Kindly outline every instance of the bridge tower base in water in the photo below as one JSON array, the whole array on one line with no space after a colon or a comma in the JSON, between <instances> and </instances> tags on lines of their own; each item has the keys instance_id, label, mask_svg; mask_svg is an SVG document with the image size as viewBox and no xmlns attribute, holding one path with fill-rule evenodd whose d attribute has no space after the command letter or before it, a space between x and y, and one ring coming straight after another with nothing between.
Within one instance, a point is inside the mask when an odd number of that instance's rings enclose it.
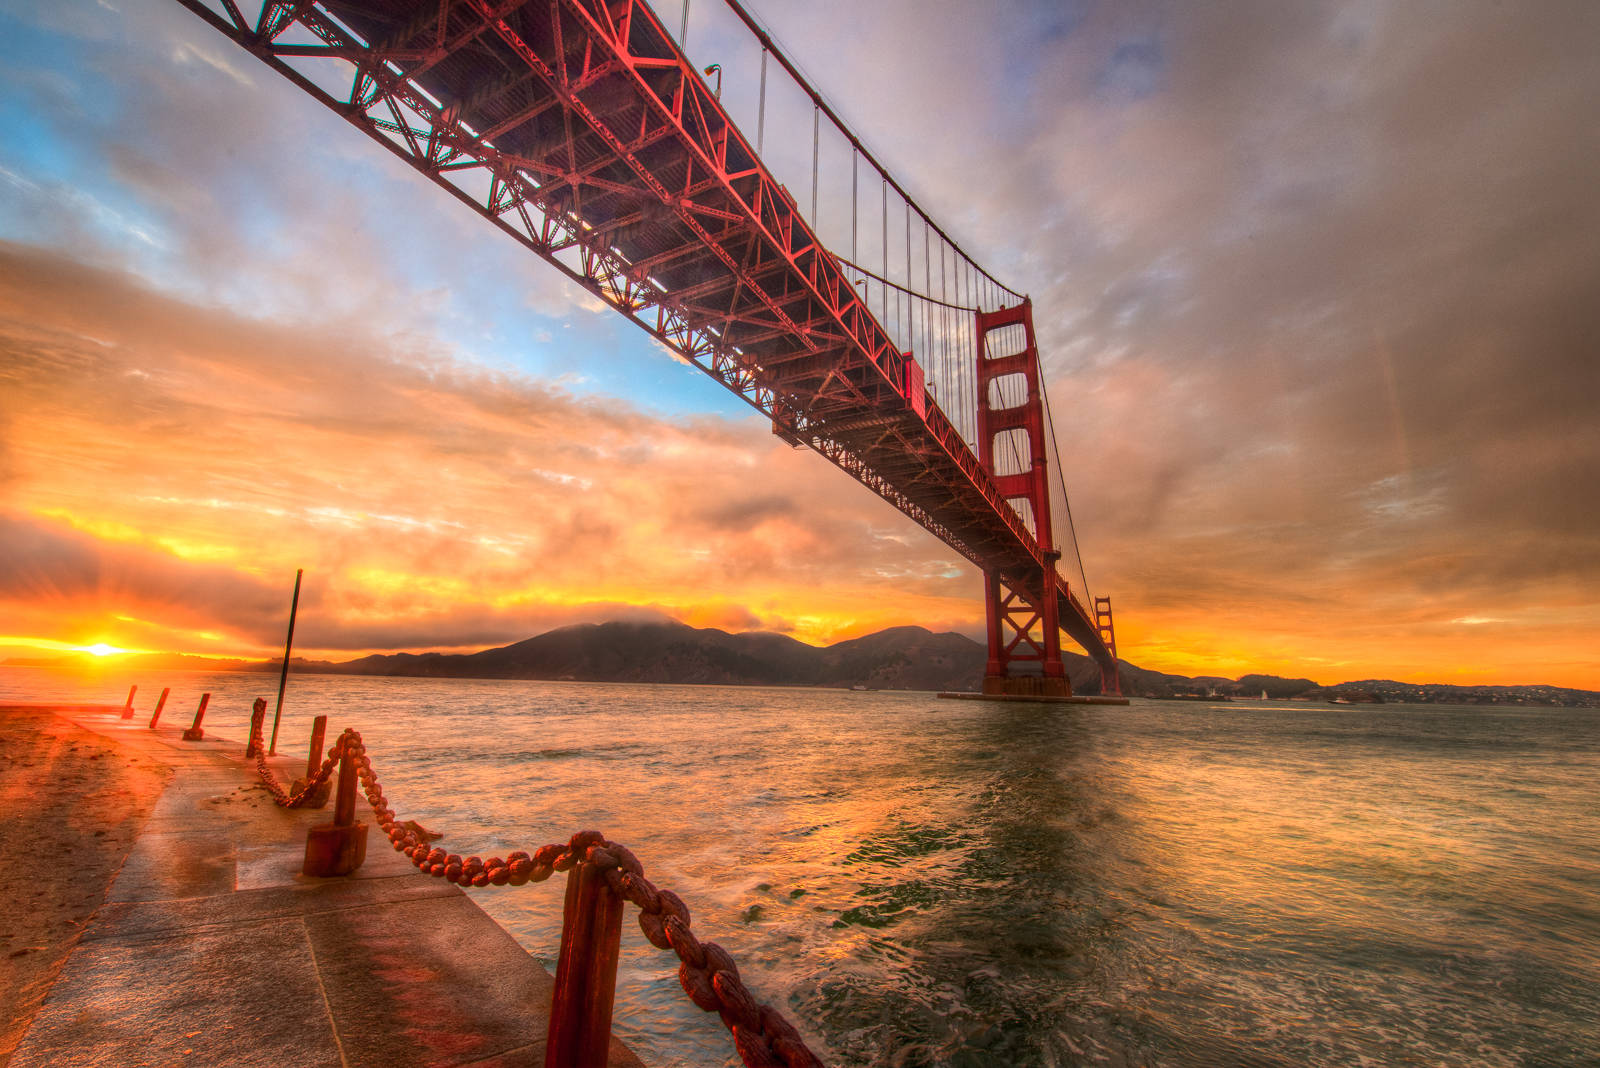
<instances>
[{"instance_id":1,"label":"bridge tower base in water","mask_svg":"<svg viewBox=\"0 0 1600 1068\"><path fill-rule=\"evenodd\" d=\"M994 571L985 571L988 636L988 656L982 690L985 695L1071 696L1071 686L1061 659L1056 563L1050 508L1045 421L1031 299L1018 305L976 314L977 429L980 461L1009 503L1030 520L1035 540L1045 551L1045 562L1037 575L1007 578ZM1010 459L1003 474L996 459ZM1000 438L1007 438L1005 448L996 448Z\"/></svg>"},{"instance_id":2,"label":"bridge tower base in water","mask_svg":"<svg viewBox=\"0 0 1600 1068\"><path fill-rule=\"evenodd\" d=\"M1095 621L1096 627L1110 655L1109 665L1103 662L1100 664L1101 676L1101 695L1121 695L1120 674L1116 666L1117 662L1116 644L1110 597L1096 597L1094 605Z\"/></svg>"}]
</instances>

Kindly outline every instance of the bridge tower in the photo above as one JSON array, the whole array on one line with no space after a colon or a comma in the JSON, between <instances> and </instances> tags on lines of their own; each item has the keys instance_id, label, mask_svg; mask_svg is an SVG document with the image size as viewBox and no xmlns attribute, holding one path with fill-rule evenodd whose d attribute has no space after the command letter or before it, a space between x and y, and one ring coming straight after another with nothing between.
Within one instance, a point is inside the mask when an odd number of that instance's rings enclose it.
<instances>
[{"instance_id":1,"label":"bridge tower","mask_svg":"<svg viewBox=\"0 0 1600 1068\"><path fill-rule=\"evenodd\" d=\"M977 422L979 458L1008 502L1030 518L1035 539L1044 552L1044 566L1026 581L1009 582L995 569L985 569L988 646L983 692L992 695L1021 694L1068 697L1072 690L1061 659L1056 562L1059 558L1052 534L1044 418L1038 357L1030 298L1020 304L990 312L976 311ZM998 470L996 441L1004 434L1015 445L1019 430L1027 443L1027 456L1015 452L1024 469L1003 474ZM1003 407L1006 394L1015 399L1017 389L992 389L995 383L1020 375L1027 386L1023 401Z\"/></svg>"},{"instance_id":2,"label":"bridge tower","mask_svg":"<svg viewBox=\"0 0 1600 1068\"><path fill-rule=\"evenodd\" d=\"M1105 695L1121 695L1120 674L1116 667L1117 657L1111 598L1102 596L1094 598L1094 611L1096 628L1110 653L1110 664L1101 663L1101 693Z\"/></svg>"}]
</instances>

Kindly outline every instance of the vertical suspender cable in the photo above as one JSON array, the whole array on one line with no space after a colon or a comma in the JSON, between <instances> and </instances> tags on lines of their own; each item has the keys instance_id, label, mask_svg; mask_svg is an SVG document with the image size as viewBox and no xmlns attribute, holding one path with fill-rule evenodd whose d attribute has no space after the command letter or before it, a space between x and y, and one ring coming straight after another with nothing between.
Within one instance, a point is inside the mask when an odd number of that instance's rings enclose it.
<instances>
[{"instance_id":1,"label":"vertical suspender cable","mask_svg":"<svg viewBox=\"0 0 1600 1068\"><path fill-rule=\"evenodd\" d=\"M911 293L914 283L912 271L911 250L911 206L907 200L905 206L906 287L906 310L907 330L908 336L914 332L913 320L913 310Z\"/></svg>"},{"instance_id":2,"label":"vertical suspender cable","mask_svg":"<svg viewBox=\"0 0 1600 1068\"><path fill-rule=\"evenodd\" d=\"M1066 490L1060 456L1048 394L1045 388L1041 368L1041 392L1044 402L1047 425L1049 426L1052 452L1054 456L1057 480L1061 490L1068 528L1078 566L1085 601L1088 606L1093 604L1077 540L1070 507L1070 500Z\"/></svg>"},{"instance_id":3,"label":"vertical suspender cable","mask_svg":"<svg viewBox=\"0 0 1600 1068\"><path fill-rule=\"evenodd\" d=\"M942 381L949 382L948 374L949 370L945 342L945 314L946 310L943 306L941 293L941 304L936 306L933 315L932 329L935 333L941 368ZM944 248L941 242L941 269L943 265ZM932 288L930 280L929 287L931 297Z\"/></svg>"},{"instance_id":4,"label":"vertical suspender cable","mask_svg":"<svg viewBox=\"0 0 1600 1068\"><path fill-rule=\"evenodd\" d=\"M973 437L979 436L978 417L978 361L982 359L978 351L978 321L973 318L976 312L969 312L962 316L962 351L973 356L973 373L965 375L968 392L966 396L966 407L973 417ZM973 308L973 284L966 275L965 264L961 264L955 273L955 291L961 294L960 304L967 309Z\"/></svg>"},{"instance_id":5,"label":"vertical suspender cable","mask_svg":"<svg viewBox=\"0 0 1600 1068\"><path fill-rule=\"evenodd\" d=\"M931 296L931 255L928 242L929 233L928 224L925 220L924 233L924 247L925 275L924 294ZM930 315L932 308L930 304L924 301L923 308L924 343L929 352L929 359L932 359L931 330L931 324Z\"/></svg>"},{"instance_id":6,"label":"vertical suspender cable","mask_svg":"<svg viewBox=\"0 0 1600 1068\"><path fill-rule=\"evenodd\" d=\"M950 337L950 309L941 309L945 319L938 324L944 333L944 360L950 369L950 396L953 402L950 411L955 417L955 426L965 439L966 433L966 418L959 401L962 394L962 365L951 356L955 353L954 345L949 343L955 340Z\"/></svg>"},{"instance_id":7,"label":"vertical suspender cable","mask_svg":"<svg viewBox=\"0 0 1600 1068\"><path fill-rule=\"evenodd\" d=\"M851 260L852 264L860 262L858 255L858 210L857 205L859 152L852 146L852 212L851 235Z\"/></svg>"},{"instance_id":8,"label":"vertical suspender cable","mask_svg":"<svg viewBox=\"0 0 1600 1068\"><path fill-rule=\"evenodd\" d=\"M768 50L764 46L761 53L758 107L758 155L762 152L764 144L764 122Z\"/></svg>"},{"instance_id":9,"label":"vertical suspender cable","mask_svg":"<svg viewBox=\"0 0 1600 1068\"><path fill-rule=\"evenodd\" d=\"M925 275L924 292L931 296L931 261L930 232L927 224L925 221L924 232L924 257Z\"/></svg>"},{"instance_id":10,"label":"vertical suspender cable","mask_svg":"<svg viewBox=\"0 0 1600 1068\"><path fill-rule=\"evenodd\" d=\"M813 142L812 198L811 225L814 232L818 230L818 179L820 132L820 108L814 105Z\"/></svg>"},{"instance_id":11,"label":"vertical suspender cable","mask_svg":"<svg viewBox=\"0 0 1600 1068\"><path fill-rule=\"evenodd\" d=\"M957 393L959 388L950 359L949 338L949 314L946 278L946 260L947 246L941 241L941 280L939 321L941 360L945 366L950 383L954 388L951 393ZM954 412L958 434L962 428L959 411Z\"/></svg>"},{"instance_id":12,"label":"vertical suspender cable","mask_svg":"<svg viewBox=\"0 0 1600 1068\"><path fill-rule=\"evenodd\" d=\"M971 398L967 396L964 383L961 404L964 415L970 414L973 420L975 448L977 448L976 439L978 435L975 394ZM958 259L955 265L954 284L957 304L965 308L967 303L963 298L964 287L962 282L963 276L961 263ZM965 363L965 356L969 347L968 342L967 325L970 315L962 314L957 322L960 332L960 342L959 347L962 353L962 362ZM963 379L971 378L975 388L976 376L976 363L971 375L962 375Z\"/></svg>"},{"instance_id":13,"label":"vertical suspender cable","mask_svg":"<svg viewBox=\"0 0 1600 1068\"><path fill-rule=\"evenodd\" d=\"M882 227L882 276L886 283L888 276L888 261L887 240L888 236L887 221L887 194L888 188L886 175L882 184L882 200L881 205ZM886 284L881 287L883 291L882 308L882 317L886 329L888 317L888 288Z\"/></svg>"},{"instance_id":14,"label":"vertical suspender cable","mask_svg":"<svg viewBox=\"0 0 1600 1068\"><path fill-rule=\"evenodd\" d=\"M886 180L903 199L911 203L911 197L889 174L887 170L855 136L822 96L787 57L768 33L739 0L725 0L727 5L754 36L763 48L770 52L793 80L831 122ZM971 264L970 257L919 207L915 207L917 212ZM1004 287L999 288L1020 300L1021 296ZM684 37L687 29L687 2L684 17ZM986 272L982 272L985 278L994 281ZM982 271L973 263L974 270Z\"/></svg>"},{"instance_id":15,"label":"vertical suspender cable","mask_svg":"<svg viewBox=\"0 0 1600 1068\"><path fill-rule=\"evenodd\" d=\"M966 379L966 359L963 329L964 315L962 311L952 309L951 314L951 349L955 365L957 388L957 404L964 426L969 414L965 398L967 394ZM949 283L951 303L959 309L961 305L958 271L953 271ZM958 267L959 263L956 253L952 250L953 267ZM975 427L971 441L975 450Z\"/></svg>"},{"instance_id":16,"label":"vertical suspender cable","mask_svg":"<svg viewBox=\"0 0 1600 1068\"><path fill-rule=\"evenodd\" d=\"M933 371L937 372L939 366L934 361L930 315L932 308L931 302L925 299L919 299L919 325L921 329L924 349L924 357Z\"/></svg>"},{"instance_id":17,"label":"vertical suspender cable","mask_svg":"<svg viewBox=\"0 0 1600 1068\"><path fill-rule=\"evenodd\" d=\"M959 413L955 411L951 405L957 387L950 358L949 339L949 311L943 285L941 285L941 301L937 313L937 326L941 363L944 369L947 394L946 409L959 433L960 428ZM941 241L941 277L944 271L945 247Z\"/></svg>"},{"instance_id":18,"label":"vertical suspender cable","mask_svg":"<svg viewBox=\"0 0 1600 1068\"><path fill-rule=\"evenodd\" d=\"M686 53L687 31L689 15L690 0L683 0L683 5L681 25L679 44L680 44L680 49Z\"/></svg>"}]
</instances>

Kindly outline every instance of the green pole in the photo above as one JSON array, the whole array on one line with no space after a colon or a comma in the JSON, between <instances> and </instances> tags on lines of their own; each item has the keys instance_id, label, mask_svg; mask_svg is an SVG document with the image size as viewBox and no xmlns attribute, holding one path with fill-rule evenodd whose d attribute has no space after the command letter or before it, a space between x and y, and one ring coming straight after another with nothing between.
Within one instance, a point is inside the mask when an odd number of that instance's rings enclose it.
<instances>
[{"instance_id":1,"label":"green pole","mask_svg":"<svg viewBox=\"0 0 1600 1068\"><path fill-rule=\"evenodd\" d=\"M297 569L294 591L285 649L280 676L280 683L274 715L273 726L268 755L274 755L287 677L303 569Z\"/></svg>"}]
</instances>

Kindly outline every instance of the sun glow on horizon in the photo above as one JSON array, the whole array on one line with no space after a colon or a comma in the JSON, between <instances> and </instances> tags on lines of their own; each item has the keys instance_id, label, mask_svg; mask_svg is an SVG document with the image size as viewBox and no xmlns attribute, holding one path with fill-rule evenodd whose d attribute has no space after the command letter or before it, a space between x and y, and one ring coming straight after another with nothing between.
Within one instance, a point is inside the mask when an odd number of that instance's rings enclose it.
<instances>
[{"instance_id":1,"label":"sun glow on horizon","mask_svg":"<svg viewBox=\"0 0 1600 1068\"><path fill-rule=\"evenodd\" d=\"M148 653L149 649L124 647L102 640L84 644L81 638L75 641L33 636L0 635L0 661L11 655L36 651L64 654L58 661L63 664L77 660L81 662L98 662L129 654Z\"/></svg>"}]
</instances>

